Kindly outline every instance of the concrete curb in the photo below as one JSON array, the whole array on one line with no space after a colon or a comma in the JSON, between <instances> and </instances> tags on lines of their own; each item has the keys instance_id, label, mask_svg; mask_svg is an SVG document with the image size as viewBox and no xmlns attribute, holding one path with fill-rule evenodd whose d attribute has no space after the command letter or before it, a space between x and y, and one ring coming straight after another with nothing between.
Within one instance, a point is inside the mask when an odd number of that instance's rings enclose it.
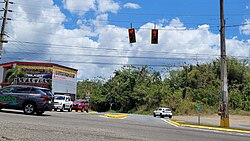
<instances>
[{"instance_id":1,"label":"concrete curb","mask_svg":"<svg viewBox=\"0 0 250 141\"><path fill-rule=\"evenodd\" d=\"M167 121L177 126L188 127L194 128L207 129L212 130L223 131L234 132L241 133L245 133L250 134L250 131L248 130L237 129L227 128L217 127L209 126L199 125L184 123L183 122L181 123L177 121L171 120L169 120Z\"/></svg>"},{"instance_id":2,"label":"concrete curb","mask_svg":"<svg viewBox=\"0 0 250 141\"><path fill-rule=\"evenodd\" d=\"M104 114L104 116L112 118L123 118L128 116L128 114Z\"/></svg>"}]
</instances>

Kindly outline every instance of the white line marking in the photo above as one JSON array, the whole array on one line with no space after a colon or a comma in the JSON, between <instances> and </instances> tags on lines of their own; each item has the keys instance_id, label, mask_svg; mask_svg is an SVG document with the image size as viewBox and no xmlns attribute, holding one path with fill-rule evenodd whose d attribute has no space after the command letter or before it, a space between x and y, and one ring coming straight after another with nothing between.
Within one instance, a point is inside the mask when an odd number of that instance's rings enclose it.
<instances>
[{"instance_id":1,"label":"white line marking","mask_svg":"<svg viewBox=\"0 0 250 141\"><path fill-rule=\"evenodd\" d=\"M169 122L165 119L161 118L161 120L162 120L173 126L178 127L180 127L176 125L170 122Z\"/></svg>"}]
</instances>

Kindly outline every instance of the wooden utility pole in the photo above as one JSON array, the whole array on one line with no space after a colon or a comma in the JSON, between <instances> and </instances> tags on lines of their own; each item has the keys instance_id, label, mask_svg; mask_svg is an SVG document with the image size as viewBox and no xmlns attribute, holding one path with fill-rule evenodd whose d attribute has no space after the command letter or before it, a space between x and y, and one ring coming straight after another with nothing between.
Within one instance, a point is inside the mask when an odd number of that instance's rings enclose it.
<instances>
[{"instance_id":1,"label":"wooden utility pole","mask_svg":"<svg viewBox=\"0 0 250 141\"><path fill-rule=\"evenodd\" d=\"M228 92L227 75L227 60L226 51L225 34L225 27L224 10L224 0L220 0L220 25L221 23L220 30L220 34L221 52L221 103L220 103L222 108L221 109L221 115L220 126L223 127L229 127L229 118L228 101Z\"/></svg>"},{"instance_id":2,"label":"wooden utility pole","mask_svg":"<svg viewBox=\"0 0 250 141\"><path fill-rule=\"evenodd\" d=\"M5 7L3 11L4 11L4 14L2 18L2 24L0 38L0 60L2 57L3 43L6 43L6 41L4 41L5 29L5 28L7 17L8 8L9 0L4 0L5 4Z\"/></svg>"}]
</instances>

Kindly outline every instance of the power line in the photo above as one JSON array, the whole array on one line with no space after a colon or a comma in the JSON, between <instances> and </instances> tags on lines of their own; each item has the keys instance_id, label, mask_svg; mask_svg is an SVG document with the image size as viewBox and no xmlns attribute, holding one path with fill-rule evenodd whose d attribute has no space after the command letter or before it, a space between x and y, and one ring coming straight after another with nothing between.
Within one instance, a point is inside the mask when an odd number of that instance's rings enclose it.
<instances>
[{"instance_id":1,"label":"power line","mask_svg":"<svg viewBox=\"0 0 250 141\"><path fill-rule=\"evenodd\" d=\"M52 44L46 43L38 43L34 42L22 41L22 43L29 44L45 46L56 46L61 48L59 49L66 49L66 48L70 49L74 48L83 49L87 49L100 50L117 51L128 52L132 52L149 53L161 53L166 54L170 53L178 55L182 54L183 55L197 55L197 53L174 53L170 51L159 51L151 50L145 51L131 50L121 49L123 50L116 48L109 48L102 46L103 48L99 47L101 46L96 47L92 46L85 46L69 45ZM218 55L210 54L198 54L201 55L207 55L212 56L216 56ZM10 40L8 41L13 42L18 42L16 41Z\"/></svg>"},{"instance_id":2,"label":"power line","mask_svg":"<svg viewBox=\"0 0 250 141\"><path fill-rule=\"evenodd\" d=\"M178 15L174 13L145 13L129 12L120 12L117 14L129 15L133 15L150 16L169 16L186 17L218 17L219 20L219 14L191 14L193 15L187 14L180 14ZM59 6L55 5L45 5L41 6L30 4L18 2L16 2L14 3L24 7L32 8L36 9L36 7L39 8L50 8L56 6L59 8L60 8ZM234 13L227 13L228 16L243 16L250 15L250 14ZM69 10L69 11L71 10L77 12L90 12L90 10L78 10L70 9L66 9L64 10Z\"/></svg>"},{"instance_id":3,"label":"power line","mask_svg":"<svg viewBox=\"0 0 250 141\"><path fill-rule=\"evenodd\" d=\"M5 54L14 54L12 53L17 54L38 54L55 55L72 56L78 56L91 57L114 58L126 58L143 59L157 59L174 60L183 60L187 59L188 60L193 59L191 60L196 59L197 59L196 56L190 56L190 58L181 58L171 57L173 58L165 57L160 57L144 56L138 56L118 55L120 56L116 55L110 55L94 54L83 54L79 53L81 54L65 53L54 53L38 52L18 52L14 51L8 52L6 50ZM198 58L201 59L207 59L207 57L205 58ZM214 57L216 57L215 55Z\"/></svg>"},{"instance_id":4,"label":"power line","mask_svg":"<svg viewBox=\"0 0 250 141\"><path fill-rule=\"evenodd\" d=\"M130 63L132 64L124 63L118 63L102 62L96 62L92 61L94 62L82 61L67 61L63 60L65 61L59 60L44 60L42 61L53 62L65 63L80 64L85 64L100 65L107 65L111 66L109 65L122 66L130 65L137 66L144 66L159 67L180 67L180 65L178 66L179 65L167 64L140 64ZM24 58L7 57L6 57L5 59L18 59L20 62L20 60L24 60Z\"/></svg>"}]
</instances>

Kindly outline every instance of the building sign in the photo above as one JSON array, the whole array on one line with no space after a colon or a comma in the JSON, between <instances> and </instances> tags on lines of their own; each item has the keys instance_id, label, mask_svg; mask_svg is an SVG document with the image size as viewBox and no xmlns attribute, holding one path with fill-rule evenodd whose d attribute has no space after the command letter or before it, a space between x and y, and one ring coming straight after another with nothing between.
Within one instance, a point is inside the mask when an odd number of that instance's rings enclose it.
<instances>
[{"instance_id":1,"label":"building sign","mask_svg":"<svg viewBox=\"0 0 250 141\"><path fill-rule=\"evenodd\" d=\"M15 78L13 82L13 84L20 85L29 85L42 87L47 88L49 88L49 85L50 79L44 78Z\"/></svg>"}]
</instances>

